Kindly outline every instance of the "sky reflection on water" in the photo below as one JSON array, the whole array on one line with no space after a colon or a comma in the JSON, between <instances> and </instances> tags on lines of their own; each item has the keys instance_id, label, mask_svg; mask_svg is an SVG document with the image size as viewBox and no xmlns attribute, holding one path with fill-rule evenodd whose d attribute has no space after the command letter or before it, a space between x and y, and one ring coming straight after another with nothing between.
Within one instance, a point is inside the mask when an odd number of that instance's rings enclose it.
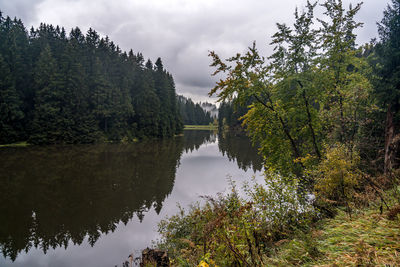
<instances>
[{"instance_id":1,"label":"sky reflection on water","mask_svg":"<svg viewBox=\"0 0 400 267\"><path fill-rule=\"evenodd\" d=\"M220 136L204 131L190 131L184 136L174 140L142 144L38 148L1 150L0 155L4 160L0 165L0 190L3 196L0 211L3 215L0 222L0 248L7 257L0 257L0 266L120 266L132 251L136 256L157 237L157 223L162 219L177 212L177 203L184 207L200 199L201 195L214 195L219 192L226 192L228 185L228 176L239 184L255 175L261 180L261 159L245 138L232 136ZM9 258L16 257L14 262Z\"/></svg>"}]
</instances>

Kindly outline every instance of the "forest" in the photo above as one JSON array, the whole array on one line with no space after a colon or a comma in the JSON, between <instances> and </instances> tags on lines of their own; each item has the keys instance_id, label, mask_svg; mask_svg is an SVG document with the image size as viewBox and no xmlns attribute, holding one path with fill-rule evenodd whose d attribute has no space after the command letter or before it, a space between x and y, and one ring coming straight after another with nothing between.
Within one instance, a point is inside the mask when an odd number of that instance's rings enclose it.
<instances>
[{"instance_id":1,"label":"forest","mask_svg":"<svg viewBox=\"0 0 400 267\"><path fill-rule=\"evenodd\" d=\"M239 185L228 177L228 190L213 196L205 196L188 207L178 206L178 212L163 219L158 225L159 237L152 244L168 257L170 266L400 266L400 0L391 0L377 25L378 38L364 44L357 43L357 33L364 24L357 19L363 3L345 6L342 0L307 0L302 8L295 8L292 23L278 22L269 44L271 53L263 56L255 42L244 51L225 59L219 56L227 51L210 51L211 68L219 79L208 94L219 100L218 135L211 137L208 132L190 132L181 138L188 139L199 134L199 141L185 145L169 141L152 149L143 142L136 144L148 152L139 153L140 149L128 150L125 144L115 146L118 157L108 169L102 163L92 165L97 170L105 169L106 175L101 175L99 195L111 187L111 196L123 207L102 212L104 199L96 206L83 206L94 214L87 224L78 225L77 244L88 234L94 244L100 233L92 230L95 222L106 232L115 228L112 223L125 222L136 213L141 218L141 211L154 206L157 215L161 210L163 202L172 191L181 154L198 148L207 140L217 141L220 151L242 169L263 170L263 182L257 182L255 176ZM69 144L103 142L126 142L152 138L171 137L181 133L185 124L209 124L217 119L208 109L216 109L208 103L198 104L185 97L176 95L174 80L159 57L154 63L139 52L124 52L107 37L102 37L92 28L85 34L75 27L68 35L63 27L44 24L27 31L21 20L0 15L0 144L25 141L31 144ZM17 179L2 179L6 193L3 210L8 213L8 198L27 207L33 202L22 197L38 196L17 185L29 182L19 164L48 167L48 162L35 159L49 157L47 149L59 149L37 146L41 149L35 158L23 161L14 153L2 163ZM63 200L84 185L74 184L64 193L65 184L57 180L56 184L40 183L38 204L43 214L42 202L59 213L57 191ZM70 169L65 157L82 159L75 164L89 164L92 159L67 148L59 163L51 160L49 178L40 174L35 175L49 181L53 172L62 176ZM118 197L143 193L140 185L132 183L143 164L146 168L142 173L150 175L150 196L160 191L159 198L146 198L143 202ZM18 229L14 229L14 241L5 236L2 242L12 248L10 255L15 258L19 252L32 245L27 239L21 241ZM244 131L256 147L243 150L238 140L223 138ZM67 242L69 237L62 226L54 233L60 233L59 239L46 239L54 246ZM89 150L106 162L114 150ZM261 157L260 161L253 161L248 156L257 150ZM36 218L28 210L23 217L29 222ZM88 199L97 199L97 192L89 190ZM143 161L133 164L132 155L139 155ZM43 235L31 236L36 246ZM125 161L130 168L123 173L120 167ZM28 238L31 228L21 228ZM84 191L78 197L79 202L87 197ZM80 182L90 185L94 182L82 178ZM67 214L75 213L67 204ZM199 153L198 157L205 162L205 156Z\"/></svg>"},{"instance_id":2,"label":"forest","mask_svg":"<svg viewBox=\"0 0 400 267\"><path fill-rule=\"evenodd\" d=\"M36 29L32 27L28 32L21 20L0 15L0 145L24 140L34 144L78 143L91 143L99 141L127 141L149 137L161 138L175 135L182 131L183 125L177 101L173 77L164 67L160 57L153 65L151 59L146 60L141 53L135 53L131 50L127 53L107 37L100 37L96 31L91 29L84 35L78 27L72 29L68 36L64 28L43 23Z\"/></svg>"},{"instance_id":3,"label":"forest","mask_svg":"<svg viewBox=\"0 0 400 267\"><path fill-rule=\"evenodd\" d=\"M381 20L377 24L379 37L366 44L357 44L357 30L364 24L356 20L363 3L345 7L341 0L327 0L320 2L308 1L303 9L295 8L293 24L277 23L275 33L271 36L273 52L266 56L260 54L255 42L245 51L223 60L215 50L210 52L214 74L222 77L208 95L217 96L220 102L219 126L225 129L243 127L255 144L259 144L259 152L264 158L264 184L248 180L241 188L246 194L239 194L239 185L232 182L228 193L205 197L204 202L195 204L162 221L159 225L160 240L157 245L170 253L173 262L180 266L297 266L396 266L400 264L398 255L400 240L400 175L399 171L400 141L400 0L392 0L385 10Z\"/></svg>"},{"instance_id":4,"label":"forest","mask_svg":"<svg viewBox=\"0 0 400 267\"><path fill-rule=\"evenodd\" d=\"M213 121L214 117L212 116L210 112L206 111L199 103L195 103L189 98L184 97L179 95L177 100L182 119L184 125L208 125L209 123L213 123Z\"/></svg>"}]
</instances>

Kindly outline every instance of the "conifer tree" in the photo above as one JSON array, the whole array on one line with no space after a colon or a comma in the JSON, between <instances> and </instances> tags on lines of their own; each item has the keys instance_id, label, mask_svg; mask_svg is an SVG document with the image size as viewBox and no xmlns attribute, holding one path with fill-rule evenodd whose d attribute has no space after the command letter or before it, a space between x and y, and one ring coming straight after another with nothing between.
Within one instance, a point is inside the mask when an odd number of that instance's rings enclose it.
<instances>
[{"instance_id":1,"label":"conifer tree","mask_svg":"<svg viewBox=\"0 0 400 267\"><path fill-rule=\"evenodd\" d=\"M49 46L46 45L40 55L35 67L34 78L36 90L34 116L32 124L32 134L29 141L35 144L50 143L59 143L63 141L63 135L62 128L65 124L62 106L62 102L64 97L63 90L64 85L59 73L58 72L58 66L56 61L53 57Z\"/></svg>"},{"instance_id":2,"label":"conifer tree","mask_svg":"<svg viewBox=\"0 0 400 267\"><path fill-rule=\"evenodd\" d=\"M400 0L392 0L392 4L388 6L384 12L382 21L378 25L378 29L380 40L376 45L375 50L377 59L374 65L375 72L379 78L375 80L375 93L381 105L386 112L385 133L384 173L389 174L396 163L395 156L399 149L393 149L396 145L394 140L399 131L399 127L400 123L398 117L400 109Z\"/></svg>"},{"instance_id":3,"label":"conifer tree","mask_svg":"<svg viewBox=\"0 0 400 267\"><path fill-rule=\"evenodd\" d=\"M24 115L21 109L22 100L20 100L15 87L13 79L8 66L0 54L0 119L0 144L12 143L18 141L20 137L23 127L22 122Z\"/></svg>"}]
</instances>

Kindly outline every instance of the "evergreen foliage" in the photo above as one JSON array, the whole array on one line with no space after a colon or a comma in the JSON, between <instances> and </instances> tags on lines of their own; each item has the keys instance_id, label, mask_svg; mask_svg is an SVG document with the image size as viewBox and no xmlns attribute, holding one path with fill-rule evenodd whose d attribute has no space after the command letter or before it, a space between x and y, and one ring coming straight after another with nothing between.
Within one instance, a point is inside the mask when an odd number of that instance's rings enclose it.
<instances>
[{"instance_id":1,"label":"evergreen foliage","mask_svg":"<svg viewBox=\"0 0 400 267\"><path fill-rule=\"evenodd\" d=\"M128 53L124 52L107 37L101 38L96 31L90 28L85 36L79 28L72 29L68 37L64 28L43 23L36 29L32 28L28 33L21 20L0 16L0 128L0 144L15 142L25 140L35 144L74 143L90 143L103 140L117 141L148 137L162 138L172 136L182 131L183 126L177 102L173 77L164 68L160 57L154 65L149 59L145 65L142 53L134 54L132 50Z\"/></svg>"},{"instance_id":2,"label":"evergreen foliage","mask_svg":"<svg viewBox=\"0 0 400 267\"><path fill-rule=\"evenodd\" d=\"M392 0L392 5L389 5L384 12L382 21L378 25L378 29L380 40L376 46L376 52L379 57L380 66L377 66L377 73L382 77L377 84L377 94L382 102L388 105L390 104L395 106L396 111L399 110L400 86L400 10L400 0Z\"/></svg>"},{"instance_id":3,"label":"evergreen foliage","mask_svg":"<svg viewBox=\"0 0 400 267\"><path fill-rule=\"evenodd\" d=\"M235 98L234 100L230 101L225 101L220 104L218 111L218 125L220 129L227 127L231 130L240 130L242 125L242 118L248 111L248 110L247 106L243 105L239 105L235 104L236 100Z\"/></svg>"},{"instance_id":4,"label":"evergreen foliage","mask_svg":"<svg viewBox=\"0 0 400 267\"><path fill-rule=\"evenodd\" d=\"M11 75L9 68L4 61L2 56L0 54L0 73L2 74L0 77L0 140L10 143L18 140L20 128L22 123L23 113L21 109L21 102L18 95L13 81Z\"/></svg>"},{"instance_id":5,"label":"evergreen foliage","mask_svg":"<svg viewBox=\"0 0 400 267\"><path fill-rule=\"evenodd\" d=\"M400 0L393 0L384 12L382 21L378 25L378 30L380 39L371 50L374 51L369 58L375 74L373 79L374 89L374 94L380 107L386 112L386 121L384 127L384 134L385 138L384 143L384 170L385 174L391 173L394 168L399 166L399 128L400 120L399 116L400 110L400 24Z\"/></svg>"},{"instance_id":6,"label":"evergreen foliage","mask_svg":"<svg viewBox=\"0 0 400 267\"><path fill-rule=\"evenodd\" d=\"M212 123L214 118L211 116L210 112L204 110L199 103L195 103L189 98L187 98L183 96L178 96L177 101L181 114L183 122L186 125L207 125L211 123Z\"/></svg>"}]
</instances>

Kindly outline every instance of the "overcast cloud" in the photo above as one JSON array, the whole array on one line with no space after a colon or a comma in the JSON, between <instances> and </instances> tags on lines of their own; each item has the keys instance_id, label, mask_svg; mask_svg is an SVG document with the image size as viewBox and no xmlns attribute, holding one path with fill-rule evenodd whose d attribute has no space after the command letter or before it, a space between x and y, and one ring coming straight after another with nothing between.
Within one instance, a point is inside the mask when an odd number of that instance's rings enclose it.
<instances>
[{"instance_id":1,"label":"overcast cloud","mask_svg":"<svg viewBox=\"0 0 400 267\"><path fill-rule=\"evenodd\" d=\"M197 101L211 100L206 95L214 85L216 79L210 75L213 70L209 67L210 59L207 55L209 50L214 50L223 57L227 57L239 52L243 52L253 41L257 42L258 47L264 55L269 55L272 49L268 44L271 36L276 30L275 23L291 23L293 19L293 12L296 6L302 8L307 1L303 0L146 0L0 0L0 10L6 15L22 19L26 27L32 26L36 27L42 22L64 26L68 32L72 28L78 26L84 33L91 27L103 36L107 35L124 50L132 49L136 52L142 52L145 57L154 60L158 57L162 58L165 67L174 76L178 93L191 97ZM377 36L376 22L381 20L383 12L390 0L364 0L363 6L356 19L364 23L364 27L358 31L358 43L364 43ZM343 0L346 6L357 3L359 1Z\"/></svg>"}]
</instances>

